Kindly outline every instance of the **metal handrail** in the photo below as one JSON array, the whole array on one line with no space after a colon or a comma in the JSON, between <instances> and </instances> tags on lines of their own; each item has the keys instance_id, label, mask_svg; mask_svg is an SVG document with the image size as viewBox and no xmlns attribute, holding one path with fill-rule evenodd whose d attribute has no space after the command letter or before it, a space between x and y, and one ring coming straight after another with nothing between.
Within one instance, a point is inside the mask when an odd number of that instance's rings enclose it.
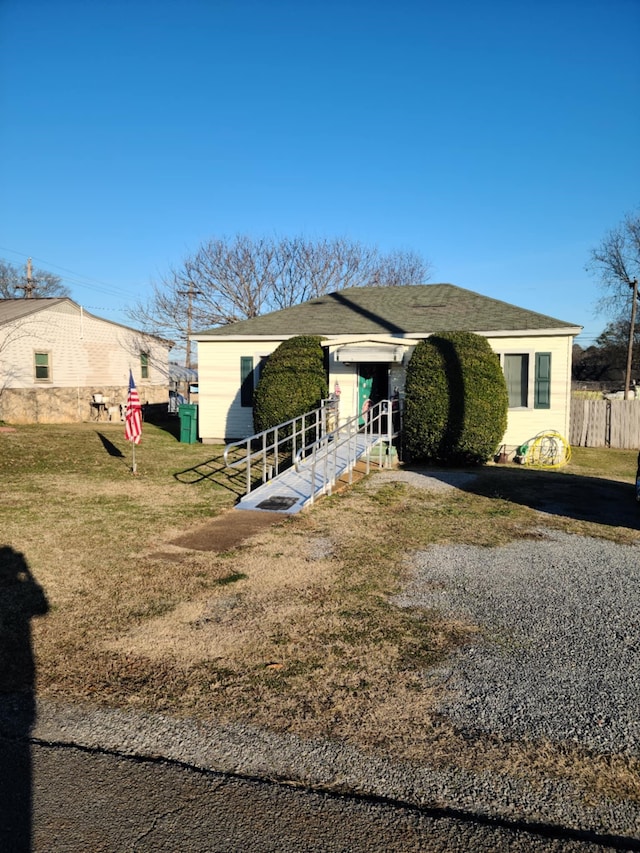
<instances>
[{"instance_id":1,"label":"metal handrail","mask_svg":"<svg viewBox=\"0 0 640 853\"><path fill-rule=\"evenodd\" d=\"M349 419L332 431L325 434L299 450L295 457L296 472L309 467L311 482L315 485L319 473L321 480L320 488L311 488L310 504L314 502L315 494L331 494L338 477L344 473L344 469L338 471L338 450L346 447L348 481L351 486L353 479L353 470L358 459L357 436L364 433L367 439L366 462L366 474L370 472L371 451L374 447L378 447L378 465L382 468L383 446L386 441L385 467L391 467L390 449L393 439L399 435L399 429L394 429L393 421L394 411L400 416L399 401L384 400L371 406L365 416L359 414ZM320 458L321 470L317 471Z\"/></svg>"},{"instance_id":2,"label":"metal handrail","mask_svg":"<svg viewBox=\"0 0 640 853\"><path fill-rule=\"evenodd\" d=\"M321 401L320 407L304 414L245 438L226 445L223 455L226 466L230 468L239 468L246 465L246 495L252 491L252 464L254 472L257 464L261 469L261 482L265 483L274 476L278 476L282 467L280 457L282 452L286 451L285 460L290 460L287 468L293 463L299 450L304 444L309 431L314 432L316 442L326 433L330 415L334 414L336 423L338 422L338 400L333 397ZM243 450L241 458L229 462L229 456L232 451Z\"/></svg>"}]
</instances>

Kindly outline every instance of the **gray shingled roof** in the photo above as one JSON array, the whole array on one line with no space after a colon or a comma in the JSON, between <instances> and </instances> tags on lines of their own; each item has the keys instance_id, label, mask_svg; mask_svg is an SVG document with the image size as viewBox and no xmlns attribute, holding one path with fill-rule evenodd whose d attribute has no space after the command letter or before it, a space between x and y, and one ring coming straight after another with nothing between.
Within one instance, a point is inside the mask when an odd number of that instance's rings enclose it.
<instances>
[{"instance_id":1,"label":"gray shingled roof","mask_svg":"<svg viewBox=\"0 0 640 853\"><path fill-rule=\"evenodd\" d=\"M65 297L50 297L46 298L32 298L0 299L0 324L17 320L56 304L70 300Z\"/></svg>"},{"instance_id":2,"label":"gray shingled roof","mask_svg":"<svg viewBox=\"0 0 640 853\"><path fill-rule=\"evenodd\" d=\"M91 317L149 338L154 338L170 347L174 347L174 342L167 340L156 335L135 329L117 322L98 317L82 309L80 305L68 297L24 298L13 299L0 299L0 326L22 319L45 309L61 303L67 303L79 311L83 310L85 316Z\"/></svg>"},{"instance_id":3,"label":"gray shingled roof","mask_svg":"<svg viewBox=\"0 0 640 853\"><path fill-rule=\"evenodd\" d=\"M325 295L302 304L251 319L203 331L199 335L220 337L241 335L245 336L336 335L382 334L408 336L449 331L517 331L549 329L577 329L578 325L562 321L449 284L432 284L389 287L373 287L351 288Z\"/></svg>"}]
</instances>

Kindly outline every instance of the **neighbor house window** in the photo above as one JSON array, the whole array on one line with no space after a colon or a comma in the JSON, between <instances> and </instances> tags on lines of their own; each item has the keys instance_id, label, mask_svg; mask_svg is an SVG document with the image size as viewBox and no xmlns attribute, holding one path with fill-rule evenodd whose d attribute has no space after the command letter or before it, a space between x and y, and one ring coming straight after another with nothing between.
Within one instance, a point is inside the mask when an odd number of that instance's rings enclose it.
<instances>
[{"instance_id":1,"label":"neighbor house window","mask_svg":"<svg viewBox=\"0 0 640 853\"><path fill-rule=\"evenodd\" d=\"M140 354L141 374L141 379L149 379L149 358L148 353L143 352Z\"/></svg>"},{"instance_id":2,"label":"neighbor house window","mask_svg":"<svg viewBox=\"0 0 640 853\"><path fill-rule=\"evenodd\" d=\"M35 380L37 381L44 382L51 381L51 371L50 354L47 352L37 352L34 354L35 358Z\"/></svg>"},{"instance_id":3,"label":"neighbor house window","mask_svg":"<svg viewBox=\"0 0 640 853\"><path fill-rule=\"evenodd\" d=\"M503 368L508 392L509 408L550 408L551 376L551 353L508 353L503 355ZM534 372L532 387L530 383L530 375L532 364Z\"/></svg>"},{"instance_id":4,"label":"neighbor house window","mask_svg":"<svg viewBox=\"0 0 640 853\"><path fill-rule=\"evenodd\" d=\"M254 362L253 357L241 357L240 362L241 398L241 407L253 407L254 382Z\"/></svg>"}]
</instances>

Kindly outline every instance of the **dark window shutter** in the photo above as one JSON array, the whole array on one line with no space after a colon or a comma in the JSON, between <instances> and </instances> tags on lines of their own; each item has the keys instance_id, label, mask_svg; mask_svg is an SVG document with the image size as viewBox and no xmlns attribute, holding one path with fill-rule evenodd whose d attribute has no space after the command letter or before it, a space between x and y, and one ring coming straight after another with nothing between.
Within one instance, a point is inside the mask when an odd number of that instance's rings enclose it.
<instances>
[{"instance_id":1,"label":"dark window shutter","mask_svg":"<svg viewBox=\"0 0 640 853\"><path fill-rule=\"evenodd\" d=\"M253 377L253 370L254 366L253 357L241 357L240 361L241 385L241 406L246 407L253 407L254 384Z\"/></svg>"},{"instance_id":2,"label":"dark window shutter","mask_svg":"<svg viewBox=\"0 0 640 853\"><path fill-rule=\"evenodd\" d=\"M546 409L550 408L551 376L551 353L536 353L535 368L535 399L534 408Z\"/></svg>"}]
</instances>

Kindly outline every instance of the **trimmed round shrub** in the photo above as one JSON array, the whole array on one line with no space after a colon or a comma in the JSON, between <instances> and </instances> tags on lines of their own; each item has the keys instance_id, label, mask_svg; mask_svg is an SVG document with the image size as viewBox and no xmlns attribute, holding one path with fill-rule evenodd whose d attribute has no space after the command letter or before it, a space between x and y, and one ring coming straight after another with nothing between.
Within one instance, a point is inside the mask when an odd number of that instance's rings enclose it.
<instances>
[{"instance_id":1,"label":"trimmed round shrub","mask_svg":"<svg viewBox=\"0 0 640 853\"><path fill-rule=\"evenodd\" d=\"M433 464L452 465L482 464L493 456L504 434L507 422L508 398L505 379L497 357L485 337L469 332L451 332L432 336L418 343L407 366L404 428L404 446L407 459Z\"/></svg>"},{"instance_id":2,"label":"trimmed round shrub","mask_svg":"<svg viewBox=\"0 0 640 853\"><path fill-rule=\"evenodd\" d=\"M254 395L254 407L253 414L255 431L260 432L301 415L318 407L322 399L327 397L328 389L324 363L324 355L320 337L310 336L298 336L282 342L269 358L261 373Z\"/></svg>"}]
</instances>

